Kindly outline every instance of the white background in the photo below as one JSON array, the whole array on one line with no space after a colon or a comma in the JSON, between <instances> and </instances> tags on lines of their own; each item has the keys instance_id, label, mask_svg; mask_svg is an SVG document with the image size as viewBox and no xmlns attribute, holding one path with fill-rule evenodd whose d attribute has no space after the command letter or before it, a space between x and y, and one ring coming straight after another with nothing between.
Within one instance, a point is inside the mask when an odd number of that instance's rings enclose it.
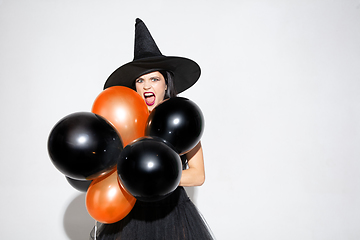
<instances>
[{"instance_id":1,"label":"white background","mask_svg":"<svg viewBox=\"0 0 360 240\"><path fill-rule=\"evenodd\" d=\"M202 140L204 149L207 178L203 186L187 190L211 227L217 239L276 240L317 240L360 239L360 32L360 0L278 0L166 1L34 0L0 0L0 109L1 113L0 138L0 219L2 239L87 239L94 222L85 209L85 195L73 189L50 161L47 150L47 138L53 126L63 117L73 112L90 111L93 101L100 92L106 79L117 67L132 60L135 17L139 17L146 23L163 54L187 57L197 61L202 68L202 76L195 86L181 95L197 103L204 113L206 124Z\"/></svg>"}]
</instances>

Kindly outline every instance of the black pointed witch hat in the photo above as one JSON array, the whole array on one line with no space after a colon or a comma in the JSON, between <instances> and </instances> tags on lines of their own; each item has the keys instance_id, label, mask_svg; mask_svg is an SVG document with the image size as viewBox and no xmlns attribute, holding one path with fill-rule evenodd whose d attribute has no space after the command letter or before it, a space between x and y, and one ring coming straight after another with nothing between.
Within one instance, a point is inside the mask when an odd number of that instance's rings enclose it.
<instances>
[{"instance_id":1,"label":"black pointed witch hat","mask_svg":"<svg viewBox=\"0 0 360 240\"><path fill-rule=\"evenodd\" d=\"M135 34L134 57L133 61L122 66L115 70L109 77L104 85L104 89L113 86L125 86L135 90L135 80L139 77L143 75L154 71L165 70L172 73L176 90L179 93L189 88L196 83L201 73L199 65L192 60L183 57L165 56L161 53L150 33L143 21L138 18L137 17L135 27Z\"/></svg>"}]
</instances>

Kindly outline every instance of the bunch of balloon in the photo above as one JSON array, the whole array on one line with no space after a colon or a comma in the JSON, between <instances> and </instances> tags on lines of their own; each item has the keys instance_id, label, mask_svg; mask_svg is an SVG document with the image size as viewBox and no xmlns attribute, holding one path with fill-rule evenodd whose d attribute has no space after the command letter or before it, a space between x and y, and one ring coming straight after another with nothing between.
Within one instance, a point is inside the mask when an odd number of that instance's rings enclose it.
<instances>
[{"instance_id":1,"label":"bunch of balloon","mask_svg":"<svg viewBox=\"0 0 360 240\"><path fill-rule=\"evenodd\" d=\"M126 87L119 86L115 86L106 89L100 93L95 100L91 111L103 117L109 121L119 133L123 142L124 146L139 138L144 136L148 116L149 112L145 103L141 96L131 89ZM116 167L112 173L100 178L93 180L87 191L86 198L86 206L89 214L96 220L107 224L116 222L124 218L131 210L137 199L130 194L119 183Z\"/></svg>"},{"instance_id":2,"label":"bunch of balloon","mask_svg":"<svg viewBox=\"0 0 360 240\"><path fill-rule=\"evenodd\" d=\"M126 189L134 196L138 199L144 201L156 201L164 198L177 188L180 181L182 170L180 155L185 154L197 145L202 135L204 127L204 117L199 107L193 102L188 99L180 97L168 99L156 106L149 116L146 127L146 136L125 147L121 154L120 158L117 165L119 178Z\"/></svg>"}]
</instances>

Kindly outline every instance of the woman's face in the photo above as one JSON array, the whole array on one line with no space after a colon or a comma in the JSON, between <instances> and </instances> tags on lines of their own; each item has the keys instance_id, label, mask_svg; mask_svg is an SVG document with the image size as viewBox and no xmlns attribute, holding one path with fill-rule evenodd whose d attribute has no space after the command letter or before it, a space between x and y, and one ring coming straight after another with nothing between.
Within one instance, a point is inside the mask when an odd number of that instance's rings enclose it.
<instances>
[{"instance_id":1,"label":"woman's face","mask_svg":"<svg viewBox=\"0 0 360 240\"><path fill-rule=\"evenodd\" d=\"M160 72L156 71L141 76L135 80L135 84L137 93L143 98L149 110L150 111L154 109L158 104L164 100L165 92L167 88L167 86L165 80L163 76Z\"/></svg>"}]
</instances>

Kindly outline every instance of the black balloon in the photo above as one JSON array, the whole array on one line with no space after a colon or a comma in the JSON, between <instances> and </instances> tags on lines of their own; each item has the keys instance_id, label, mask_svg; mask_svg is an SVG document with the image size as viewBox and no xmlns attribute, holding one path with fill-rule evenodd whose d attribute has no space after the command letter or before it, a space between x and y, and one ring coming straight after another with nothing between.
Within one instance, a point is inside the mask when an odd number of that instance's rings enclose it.
<instances>
[{"instance_id":1,"label":"black balloon","mask_svg":"<svg viewBox=\"0 0 360 240\"><path fill-rule=\"evenodd\" d=\"M180 97L171 98L158 105L151 113L148 119L148 124L146 130L146 136L158 137L164 140L167 144L175 149L179 154L183 154L187 152L197 145L203 133L204 125L204 117L199 107L195 103L188 99Z\"/></svg>"},{"instance_id":2,"label":"black balloon","mask_svg":"<svg viewBox=\"0 0 360 240\"><path fill-rule=\"evenodd\" d=\"M87 192L87 190L89 187L92 181L93 180L78 180L70 178L66 176L65 176L69 184L77 190L83 192Z\"/></svg>"},{"instance_id":3,"label":"black balloon","mask_svg":"<svg viewBox=\"0 0 360 240\"><path fill-rule=\"evenodd\" d=\"M91 180L109 172L114 168L119 158L123 147L121 139L117 132L107 120L93 113L85 112L81 112L71 114L63 118L55 125L50 134L48 140L48 152L53 163L57 169L68 177L79 180Z\"/></svg>"},{"instance_id":4,"label":"black balloon","mask_svg":"<svg viewBox=\"0 0 360 240\"><path fill-rule=\"evenodd\" d=\"M182 166L180 156L172 149L163 142L148 137L144 137L125 147L121 154L117 167L119 178L121 183L127 190L132 195L139 200L144 201L156 201L162 199L175 190L178 185L179 184L182 172Z\"/></svg>"}]
</instances>

